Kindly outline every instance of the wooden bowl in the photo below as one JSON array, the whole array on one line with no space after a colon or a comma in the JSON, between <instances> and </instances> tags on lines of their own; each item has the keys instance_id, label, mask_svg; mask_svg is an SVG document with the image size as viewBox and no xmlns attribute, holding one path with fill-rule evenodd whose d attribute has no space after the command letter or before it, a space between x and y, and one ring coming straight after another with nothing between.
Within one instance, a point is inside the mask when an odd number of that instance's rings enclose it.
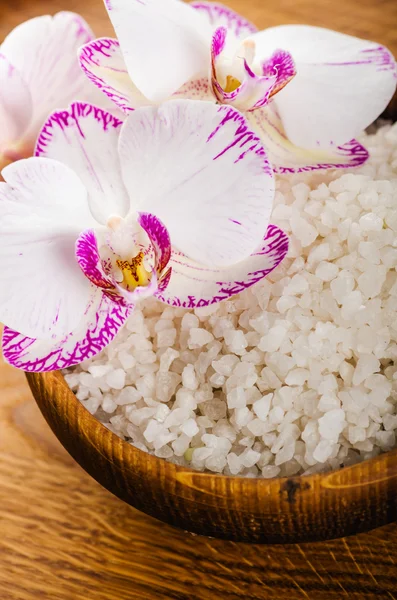
<instances>
[{"instance_id":1,"label":"wooden bowl","mask_svg":"<svg viewBox=\"0 0 397 600\"><path fill-rule=\"evenodd\" d=\"M108 430L90 414L76 398L59 372L41 374L27 374L27 379L39 407L52 430L69 453L94 479L111 492L135 508L172 525L198 534L232 540L256 543L289 543L330 539L366 531L397 519L397 449L365 462L327 474L269 480L243 478L201 473L175 465L137 449Z\"/></svg>"}]
</instances>

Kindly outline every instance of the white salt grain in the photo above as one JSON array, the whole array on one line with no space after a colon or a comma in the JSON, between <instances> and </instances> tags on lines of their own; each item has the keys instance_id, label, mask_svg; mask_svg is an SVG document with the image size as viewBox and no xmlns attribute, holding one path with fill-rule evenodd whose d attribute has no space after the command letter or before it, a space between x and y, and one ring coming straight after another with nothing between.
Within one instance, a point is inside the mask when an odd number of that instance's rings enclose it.
<instances>
[{"instance_id":1,"label":"white salt grain","mask_svg":"<svg viewBox=\"0 0 397 600\"><path fill-rule=\"evenodd\" d=\"M317 237L318 233L315 227L309 224L307 220L299 216L295 216L291 218L290 223L292 232L296 238L300 241L303 247L310 246L314 242Z\"/></svg>"},{"instance_id":2,"label":"white salt grain","mask_svg":"<svg viewBox=\"0 0 397 600\"><path fill-rule=\"evenodd\" d=\"M242 330L230 330L226 331L224 336L225 342L229 349L231 351L238 355L243 354L248 343Z\"/></svg>"},{"instance_id":3,"label":"white salt grain","mask_svg":"<svg viewBox=\"0 0 397 600\"><path fill-rule=\"evenodd\" d=\"M191 418L185 422L181 425L181 429L184 434L190 438L192 438L199 432L199 428L196 423L195 419Z\"/></svg>"},{"instance_id":4,"label":"white salt grain","mask_svg":"<svg viewBox=\"0 0 397 600\"><path fill-rule=\"evenodd\" d=\"M339 270L338 266L332 263L323 261L324 262L320 262L315 271L315 276L325 282L329 282L335 278Z\"/></svg>"},{"instance_id":5,"label":"white salt grain","mask_svg":"<svg viewBox=\"0 0 397 600\"><path fill-rule=\"evenodd\" d=\"M373 213L368 213L364 215L359 219L359 225L362 231L365 232L374 231L378 231L382 230L383 226L383 219L377 215Z\"/></svg>"},{"instance_id":6,"label":"white salt grain","mask_svg":"<svg viewBox=\"0 0 397 600\"><path fill-rule=\"evenodd\" d=\"M136 388L132 386L125 386L115 398L116 405L132 405L139 401L142 397L141 393L136 390Z\"/></svg>"},{"instance_id":7,"label":"white salt grain","mask_svg":"<svg viewBox=\"0 0 397 600\"><path fill-rule=\"evenodd\" d=\"M182 373L182 383L184 387L190 390L196 390L198 386L198 383L196 375L194 369L193 365L190 364L185 367Z\"/></svg>"},{"instance_id":8,"label":"white salt grain","mask_svg":"<svg viewBox=\"0 0 397 600\"><path fill-rule=\"evenodd\" d=\"M267 465L262 468L262 476L267 479L269 478L273 478L278 476L280 472L280 467L273 465Z\"/></svg>"},{"instance_id":9,"label":"white salt grain","mask_svg":"<svg viewBox=\"0 0 397 600\"><path fill-rule=\"evenodd\" d=\"M319 432L321 437L327 440L337 441L339 436L343 429L345 424L345 412L341 409L332 409L319 419L318 422Z\"/></svg>"},{"instance_id":10,"label":"white salt grain","mask_svg":"<svg viewBox=\"0 0 397 600\"><path fill-rule=\"evenodd\" d=\"M334 446L330 441L326 440L321 440L316 447L313 452L313 456L314 460L320 463L326 462L331 455L333 450Z\"/></svg>"},{"instance_id":11,"label":"white salt grain","mask_svg":"<svg viewBox=\"0 0 397 600\"><path fill-rule=\"evenodd\" d=\"M200 348L210 343L214 338L213 334L203 329L199 328L191 328L189 333L188 346L189 348L194 349Z\"/></svg>"},{"instance_id":12,"label":"white salt grain","mask_svg":"<svg viewBox=\"0 0 397 600\"><path fill-rule=\"evenodd\" d=\"M174 328L168 328L159 332L156 339L158 348L167 347L167 348L172 346L175 342L177 334L177 330Z\"/></svg>"},{"instance_id":13,"label":"white salt grain","mask_svg":"<svg viewBox=\"0 0 397 600\"><path fill-rule=\"evenodd\" d=\"M275 406L270 410L269 415L269 420L272 424L276 425L282 422L284 415L284 410L279 406Z\"/></svg>"},{"instance_id":14,"label":"white salt grain","mask_svg":"<svg viewBox=\"0 0 397 600\"><path fill-rule=\"evenodd\" d=\"M377 358L370 354L364 354L358 359L356 368L353 376L352 383L356 386L360 384L371 375L379 371L380 366L380 362Z\"/></svg>"},{"instance_id":15,"label":"white salt grain","mask_svg":"<svg viewBox=\"0 0 397 600\"><path fill-rule=\"evenodd\" d=\"M106 375L106 383L112 388L117 390L121 390L124 387L125 383L126 374L124 370L122 369L117 369L113 371L112 371Z\"/></svg>"},{"instance_id":16,"label":"white salt grain","mask_svg":"<svg viewBox=\"0 0 397 600\"><path fill-rule=\"evenodd\" d=\"M181 323L181 329L184 330L190 330L193 328L198 328L199 324L199 320L197 316L191 313L187 312L186 312L183 317Z\"/></svg>"},{"instance_id":17,"label":"white salt grain","mask_svg":"<svg viewBox=\"0 0 397 600\"><path fill-rule=\"evenodd\" d=\"M242 408L246 406L246 402L245 391L243 387L236 387L230 391L227 395L227 404L229 409Z\"/></svg>"},{"instance_id":18,"label":"white salt grain","mask_svg":"<svg viewBox=\"0 0 397 600\"><path fill-rule=\"evenodd\" d=\"M241 462L244 467L249 468L256 464L260 458L260 453L250 449L249 449L243 453L240 458Z\"/></svg>"},{"instance_id":19,"label":"white salt grain","mask_svg":"<svg viewBox=\"0 0 397 600\"><path fill-rule=\"evenodd\" d=\"M266 419L269 413L273 396L273 394L269 394L254 402L252 407L255 414L263 421Z\"/></svg>"}]
</instances>

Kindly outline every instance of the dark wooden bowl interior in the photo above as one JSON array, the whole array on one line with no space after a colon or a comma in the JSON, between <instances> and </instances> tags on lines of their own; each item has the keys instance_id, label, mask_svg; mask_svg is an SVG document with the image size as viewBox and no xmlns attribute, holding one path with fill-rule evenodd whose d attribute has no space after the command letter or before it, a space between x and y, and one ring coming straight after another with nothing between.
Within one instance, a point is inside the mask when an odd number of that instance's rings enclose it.
<instances>
[{"instance_id":1,"label":"dark wooden bowl interior","mask_svg":"<svg viewBox=\"0 0 397 600\"><path fill-rule=\"evenodd\" d=\"M42 374L26 374L29 384L40 409L51 428L65 448L92 477L108 490L135 508L181 529L207 536L256 543L294 543L330 539L367 531L397 519L397 449L369 460L328 474L267 480L225 476L198 472L178 466L137 449L111 432L92 416L75 397L59 372Z\"/></svg>"}]
</instances>

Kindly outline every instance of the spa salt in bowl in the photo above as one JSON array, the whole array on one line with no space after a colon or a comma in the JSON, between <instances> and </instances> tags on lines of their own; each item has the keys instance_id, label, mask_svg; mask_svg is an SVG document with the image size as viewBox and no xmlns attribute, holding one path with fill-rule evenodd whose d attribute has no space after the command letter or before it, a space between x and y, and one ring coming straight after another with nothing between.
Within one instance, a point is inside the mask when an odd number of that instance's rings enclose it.
<instances>
[{"instance_id":1,"label":"spa salt in bowl","mask_svg":"<svg viewBox=\"0 0 397 600\"><path fill-rule=\"evenodd\" d=\"M272 220L291 236L289 256L267 279L234 298L219 305L192 311L167 306L155 300L145 301L135 312L114 342L98 356L66 372L65 380L86 408L109 429L138 448L175 463L198 470L229 475L269 478L318 473L353 464L394 448L396 444L397 414L397 275L397 126L386 125L364 140L372 158L360 169L277 176L277 191Z\"/></svg>"}]
</instances>

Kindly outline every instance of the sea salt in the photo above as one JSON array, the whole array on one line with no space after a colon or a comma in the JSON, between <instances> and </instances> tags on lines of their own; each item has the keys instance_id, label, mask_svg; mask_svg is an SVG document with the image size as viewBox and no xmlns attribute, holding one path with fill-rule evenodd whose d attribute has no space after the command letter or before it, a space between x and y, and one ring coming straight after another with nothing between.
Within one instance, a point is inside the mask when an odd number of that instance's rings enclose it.
<instances>
[{"instance_id":1,"label":"sea salt","mask_svg":"<svg viewBox=\"0 0 397 600\"><path fill-rule=\"evenodd\" d=\"M397 427L397 218L397 125L382 127L375 135L362 138L372 157L364 167L349 171L336 171L277 176L277 192L272 220L290 234L289 257L262 282L227 301L192 311L161 304L153 298L139 303L119 335L100 355L67 372L66 381L86 408L114 432L141 450L195 469L238 476L268 478L326 471L362 460L395 447Z\"/></svg>"}]
</instances>

